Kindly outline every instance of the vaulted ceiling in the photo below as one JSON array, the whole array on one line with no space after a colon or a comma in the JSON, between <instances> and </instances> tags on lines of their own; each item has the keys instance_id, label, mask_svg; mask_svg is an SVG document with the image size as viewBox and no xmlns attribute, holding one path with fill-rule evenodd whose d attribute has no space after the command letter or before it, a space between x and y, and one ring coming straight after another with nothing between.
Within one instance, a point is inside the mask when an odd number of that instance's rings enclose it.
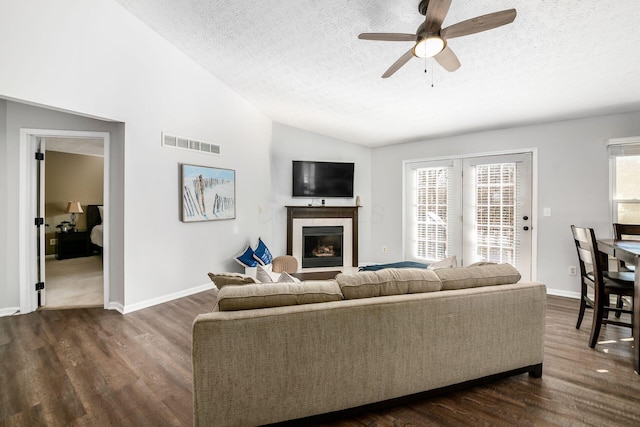
<instances>
[{"instance_id":1,"label":"vaulted ceiling","mask_svg":"<svg viewBox=\"0 0 640 427\"><path fill-rule=\"evenodd\" d=\"M383 72L412 46L411 42L360 41L357 36L363 32L389 32L414 33L424 18L418 11L418 0L264 0L252 2L233 0L116 0L146 24L275 121L357 144L375 146L506 127L621 112L640 110L640 7L637 0L589 0L571 1L549 0L453 0L443 27L477 16L512 8L517 10L515 21L511 24L485 32L449 40L448 45L457 55L463 66L450 74L431 59L414 58L389 79L381 79Z\"/></svg>"}]
</instances>

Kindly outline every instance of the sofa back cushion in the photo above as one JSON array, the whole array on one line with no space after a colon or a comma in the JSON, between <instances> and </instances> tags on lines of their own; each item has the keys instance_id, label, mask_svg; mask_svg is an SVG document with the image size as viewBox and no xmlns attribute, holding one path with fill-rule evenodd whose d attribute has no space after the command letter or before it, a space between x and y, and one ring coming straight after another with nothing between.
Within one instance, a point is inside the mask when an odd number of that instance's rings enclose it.
<instances>
[{"instance_id":1,"label":"sofa back cushion","mask_svg":"<svg viewBox=\"0 0 640 427\"><path fill-rule=\"evenodd\" d=\"M376 271L365 271L347 274L343 273L337 275L336 279L341 289L345 299L353 299L405 294L440 291L442 285L440 280L434 271L426 269L406 268L394 269L396 268L389 268Z\"/></svg>"},{"instance_id":2,"label":"sofa back cushion","mask_svg":"<svg viewBox=\"0 0 640 427\"><path fill-rule=\"evenodd\" d=\"M274 307L326 302L342 300L343 298L340 288L335 280L320 280L318 281L306 281L300 282L251 284L240 286L226 286L219 291L214 311L232 311Z\"/></svg>"},{"instance_id":3,"label":"sofa back cushion","mask_svg":"<svg viewBox=\"0 0 640 427\"><path fill-rule=\"evenodd\" d=\"M510 264L483 264L466 267L451 268L435 270L435 272L442 282L442 290L451 290L487 286L517 283L521 277L520 273Z\"/></svg>"}]
</instances>

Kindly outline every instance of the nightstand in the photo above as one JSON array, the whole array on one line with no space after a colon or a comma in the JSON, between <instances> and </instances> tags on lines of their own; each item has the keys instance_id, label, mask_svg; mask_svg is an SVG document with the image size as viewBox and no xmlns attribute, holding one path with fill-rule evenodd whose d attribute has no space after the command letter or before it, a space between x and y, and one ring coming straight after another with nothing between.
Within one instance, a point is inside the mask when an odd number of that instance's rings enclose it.
<instances>
[{"instance_id":1,"label":"nightstand","mask_svg":"<svg viewBox=\"0 0 640 427\"><path fill-rule=\"evenodd\" d=\"M89 256L91 255L90 239L88 231L76 231L74 232L56 232L57 246L57 250L56 259L60 260L64 259Z\"/></svg>"}]
</instances>

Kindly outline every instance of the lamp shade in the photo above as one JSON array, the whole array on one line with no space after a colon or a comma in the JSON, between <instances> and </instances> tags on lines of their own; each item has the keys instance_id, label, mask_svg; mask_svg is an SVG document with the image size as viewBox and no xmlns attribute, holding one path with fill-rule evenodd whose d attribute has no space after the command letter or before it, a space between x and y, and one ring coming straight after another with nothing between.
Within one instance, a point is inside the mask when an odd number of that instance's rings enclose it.
<instances>
[{"instance_id":1,"label":"lamp shade","mask_svg":"<svg viewBox=\"0 0 640 427\"><path fill-rule=\"evenodd\" d=\"M65 213L83 213L83 211L79 202L75 201L69 201L67 206L65 210Z\"/></svg>"}]
</instances>

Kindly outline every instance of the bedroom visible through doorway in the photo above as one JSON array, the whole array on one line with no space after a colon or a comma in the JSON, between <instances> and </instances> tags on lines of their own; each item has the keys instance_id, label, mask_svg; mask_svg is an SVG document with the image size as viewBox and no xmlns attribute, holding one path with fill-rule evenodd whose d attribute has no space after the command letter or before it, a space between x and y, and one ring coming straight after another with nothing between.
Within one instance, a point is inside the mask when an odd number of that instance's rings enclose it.
<instances>
[{"instance_id":1,"label":"bedroom visible through doorway","mask_svg":"<svg viewBox=\"0 0 640 427\"><path fill-rule=\"evenodd\" d=\"M94 229L103 227L98 208L102 209L104 202L104 142L102 138L81 138L47 137L41 139L41 146L44 150L44 180L42 184L44 193L45 250L46 252L44 274L45 292L46 298L40 297L40 306L49 309L104 306L104 278L102 260L102 232L96 239Z\"/></svg>"}]
</instances>

